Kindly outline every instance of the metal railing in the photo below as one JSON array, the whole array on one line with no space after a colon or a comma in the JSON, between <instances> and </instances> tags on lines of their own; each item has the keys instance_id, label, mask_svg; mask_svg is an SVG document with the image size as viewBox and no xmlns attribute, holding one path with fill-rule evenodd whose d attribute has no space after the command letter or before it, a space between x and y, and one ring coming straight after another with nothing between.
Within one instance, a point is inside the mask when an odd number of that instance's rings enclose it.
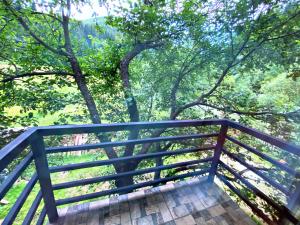
<instances>
[{"instance_id":1,"label":"metal railing","mask_svg":"<svg viewBox=\"0 0 300 225\"><path fill-rule=\"evenodd\" d=\"M127 123L119 124L84 125L74 125L39 127L29 129L3 148L0 152L0 172L16 160L25 149L30 147L30 151L26 155L10 172L0 186L0 199L4 198L7 193L29 165L34 162L37 171L30 179L3 221L2 225L13 224L17 216L36 183L40 183L40 189L21 224L31 224L39 206L44 205L37 220L37 224L43 224L46 214L50 222L55 222L58 218L57 206L88 200L112 194L129 192L136 189L194 176L207 175L207 182L214 182L215 175L245 202L252 210L256 214L270 224L281 224L287 221L296 225L299 222L292 211L300 201L300 187L299 182L288 189L283 185L273 179L225 147L224 143L231 143L252 153L295 178L300 178L300 173L285 163L275 159L263 152L247 145L230 135L229 129L237 130L242 134L248 135L296 156L300 156L300 147L285 142L256 130L228 120L197 120ZM209 138L217 138L212 146L196 146L168 151L164 151L133 155L94 161L55 166L48 166L47 155L59 153L112 147L165 142L174 142ZM45 147L44 138L48 136L54 136L85 133L101 134L109 132L141 130L199 127L203 126L218 126L219 132L215 133L202 134L198 133L172 136L152 136L144 138L131 140L102 142L93 144L86 144L74 146L67 146ZM129 161L141 161L147 159L155 159L170 156L175 156L189 153L206 152L211 151L211 157L181 162L165 165L161 165L102 176L60 183L52 185L50 174L65 171L109 165L113 165ZM62 199L55 199L54 191L68 188L75 187L107 181L111 181L130 176L134 176L193 165L198 165L204 163L210 163L210 167L170 176L161 177L140 183L134 183L130 185ZM240 164L257 175L261 179L277 190L281 191L288 200L287 204L281 203L272 199L269 195L250 182L234 169L225 163L224 157ZM278 212L278 220L274 221L264 212L260 209L242 192L233 185L221 171L221 169L227 171L237 180L242 183L251 191L265 201Z\"/></svg>"}]
</instances>

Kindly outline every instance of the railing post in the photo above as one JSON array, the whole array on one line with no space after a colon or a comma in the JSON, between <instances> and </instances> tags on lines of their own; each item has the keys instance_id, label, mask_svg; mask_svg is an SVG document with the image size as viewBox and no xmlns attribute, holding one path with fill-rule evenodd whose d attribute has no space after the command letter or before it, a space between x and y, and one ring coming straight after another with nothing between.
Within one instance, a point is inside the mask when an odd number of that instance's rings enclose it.
<instances>
[{"instance_id":1,"label":"railing post","mask_svg":"<svg viewBox=\"0 0 300 225\"><path fill-rule=\"evenodd\" d=\"M47 158L46 157L45 148L43 138L44 137L40 136L37 132L37 137L31 144L31 146L34 158L37 173L44 202L45 207L48 217L50 223L52 223L56 222L58 218L58 214L55 201L50 175Z\"/></svg>"},{"instance_id":2,"label":"railing post","mask_svg":"<svg viewBox=\"0 0 300 225\"><path fill-rule=\"evenodd\" d=\"M295 186L296 184L296 188L294 192L289 196L287 208L296 215L296 217L300 216L300 179L298 178L294 178L296 179Z\"/></svg>"},{"instance_id":3,"label":"railing post","mask_svg":"<svg viewBox=\"0 0 300 225\"><path fill-rule=\"evenodd\" d=\"M218 137L216 146L214 151L214 155L211 166L208 178L208 182L211 183L213 183L215 175L216 175L217 169L222 151L223 146L225 141L228 128L228 125L226 124L222 124L221 127Z\"/></svg>"}]
</instances>

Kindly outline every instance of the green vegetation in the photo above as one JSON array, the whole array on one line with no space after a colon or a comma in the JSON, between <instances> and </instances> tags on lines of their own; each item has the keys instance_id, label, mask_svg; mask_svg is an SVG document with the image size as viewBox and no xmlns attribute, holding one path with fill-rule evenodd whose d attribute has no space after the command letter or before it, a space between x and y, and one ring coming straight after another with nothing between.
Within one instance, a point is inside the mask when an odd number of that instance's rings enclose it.
<instances>
[{"instance_id":1,"label":"green vegetation","mask_svg":"<svg viewBox=\"0 0 300 225\"><path fill-rule=\"evenodd\" d=\"M103 1L108 7L109 15L105 17L97 17L82 21L75 20L72 13L79 11L83 4L89 4L89 1L46 1L42 3L34 0L24 1L0 0L0 129L42 125L129 122L186 119L229 118L291 142L300 144L300 78L299 59L300 11L298 2L293 0L265 1L190 0L178 1L172 0L130 1L126 4L115 1ZM179 144L161 145L128 146L123 149L107 148L97 152L83 152L78 155L66 154L48 157L51 164L65 164L105 158L112 158L156 151L160 149L169 150L175 149ZM143 162L131 162L127 164L116 164L112 167L96 168L86 171L71 172L63 175L63 179L80 179L86 177L92 177L114 172L118 173L130 171L144 166L159 165L155 162L150 160ZM249 138L230 131L243 141L280 160L295 168L299 168L299 159L267 147ZM93 135L86 137L85 143L141 138L150 134L145 131L131 131L127 133L113 133L101 136ZM149 179L154 176L121 179L107 184L110 188L132 184L138 180ZM23 187L27 179L25 174L5 198L11 203ZM79 190L56 192L57 197L98 190L102 185L94 185ZM74 137L58 137L45 140L48 145L74 144ZM256 156L248 155L240 149L235 148L237 153L247 160L253 160L262 167L273 170L269 164L262 164L262 160ZM272 178L289 186L293 178L274 170ZM179 134L177 130L155 131L152 136ZM1 207L0 220L4 216L11 204ZM269 192L273 198L282 200L278 193ZM261 206L265 212L274 212L263 204ZM181 158L168 158L166 162L175 162ZM54 175L53 180L58 182L62 177ZM256 202L256 196L247 193L252 200ZM180 134L199 130L183 130ZM203 157L203 155L192 155L191 157ZM161 176L168 176L167 172Z\"/></svg>"}]
</instances>

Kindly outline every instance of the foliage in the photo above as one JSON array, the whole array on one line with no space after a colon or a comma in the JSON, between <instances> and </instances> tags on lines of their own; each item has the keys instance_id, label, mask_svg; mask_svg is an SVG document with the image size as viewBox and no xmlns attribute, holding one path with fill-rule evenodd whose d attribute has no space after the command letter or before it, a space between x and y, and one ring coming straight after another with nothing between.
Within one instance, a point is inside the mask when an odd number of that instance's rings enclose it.
<instances>
[{"instance_id":1,"label":"foliage","mask_svg":"<svg viewBox=\"0 0 300 225\"><path fill-rule=\"evenodd\" d=\"M211 1L186 0L182 1L168 0L136 1L126 4L115 1L106 2L110 7L109 17L103 18L95 18L85 21L77 21L72 18L72 12L90 1L55 1L50 4L41 4L37 10L35 0L25 1L13 1L3 0L0 4L0 77L1 81L0 98L0 115L1 127L28 126L77 123L88 123L190 119L224 117L239 121L265 131L289 141L300 143L299 123L300 119L299 32L300 14L298 2L285 0L275 1L227 1L223 0ZM122 153L130 155L157 150L155 146L144 147L140 149L127 147ZM131 132L121 137L135 138L146 135L142 132ZM105 149L108 157L122 155L112 149ZM155 131L152 136L163 134L167 131ZM274 154L279 160L287 156ZM113 139L113 135L108 135L104 141ZM289 162L293 164L297 161L291 158ZM117 172L125 169L115 167ZM138 163L130 169L138 168ZM271 153L267 148L261 150Z\"/></svg>"}]
</instances>

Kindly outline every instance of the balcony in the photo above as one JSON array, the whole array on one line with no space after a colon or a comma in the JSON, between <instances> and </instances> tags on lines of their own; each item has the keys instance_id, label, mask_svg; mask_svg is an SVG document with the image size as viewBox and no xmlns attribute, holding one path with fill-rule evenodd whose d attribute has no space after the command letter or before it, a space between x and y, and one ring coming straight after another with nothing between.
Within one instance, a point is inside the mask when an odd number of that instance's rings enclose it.
<instances>
[{"instance_id":1,"label":"balcony","mask_svg":"<svg viewBox=\"0 0 300 225\"><path fill-rule=\"evenodd\" d=\"M297 224L299 220L300 186L298 169L287 161L281 160L283 156L299 161L300 147L287 143L256 130L228 120L191 120L187 121L172 121L90 125L75 125L40 127L32 128L26 131L0 151L0 173L9 167L9 173L0 185L0 199L4 198L25 170L34 162L36 169L1 224L16 224L15 221L33 189L39 184L39 190L22 220L22 224L43 224L47 221L54 224L201 224L255 224L235 201L242 201L256 215L268 224ZM96 151L113 147L130 146L134 149L142 145L154 146L151 151L119 156L106 159L52 166L48 162L49 156L62 153L84 151ZM96 177L88 177L78 180L66 181L62 178L59 183L53 183L52 174L104 166L109 165L125 165L126 170ZM71 134L96 134L101 137L105 136L107 141L70 146L48 146L47 138ZM97 184L107 181L123 182L107 189L59 199L55 196L56 191L93 184ZM117 140L116 132L140 131L139 139ZM175 149L164 150L155 148L156 143L175 143ZM243 142L245 136L259 142L259 149ZM146 180L128 183L124 182L138 176L150 174ZM152 159L156 162L155 166L147 167L142 162ZM166 158L181 156L180 161L170 163ZM274 152L275 158L270 157L270 150ZM132 169L128 169L133 164L140 165ZM268 167L257 167L257 162ZM275 172L279 174L281 179L274 177ZM193 160L185 155L196 156ZM232 200L226 192L233 196ZM275 193L275 198L269 193ZM242 149L244 154L238 152ZM188 146L182 148L177 146Z\"/></svg>"}]
</instances>

